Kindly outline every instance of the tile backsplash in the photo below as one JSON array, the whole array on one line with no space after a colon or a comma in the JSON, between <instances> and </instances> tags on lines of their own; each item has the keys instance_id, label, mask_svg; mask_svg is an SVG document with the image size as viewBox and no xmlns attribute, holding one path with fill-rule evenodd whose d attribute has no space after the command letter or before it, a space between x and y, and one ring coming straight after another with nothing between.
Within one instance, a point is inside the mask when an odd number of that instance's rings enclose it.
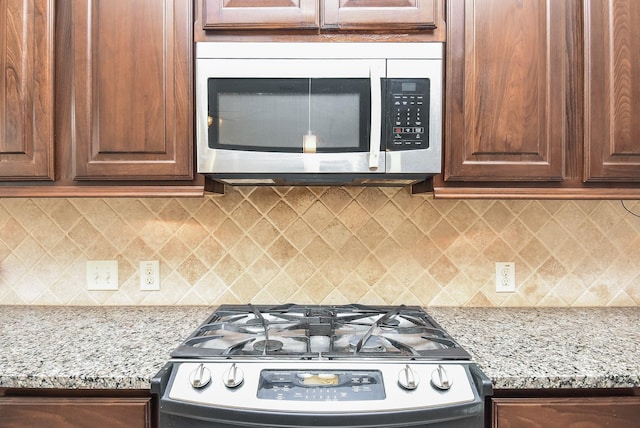
<instances>
[{"instance_id":1,"label":"tile backsplash","mask_svg":"<svg viewBox=\"0 0 640 428\"><path fill-rule=\"evenodd\" d=\"M367 304L407 304L453 306L639 306L640 302L640 219L625 211L620 201L435 200L428 196L412 195L404 188L294 187L227 188L227 195L200 198L0 199L0 305L213 305L223 303L297 303L324 304L356 302ZM86 291L86 260L119 260L119 291ZM498 260L516 263L516 293L495 293L495 264ZM161 291L139 291L139 261L160 260ZM628 201L625 206L640 213L640 201Z\"/></svg>"}]
</instances>

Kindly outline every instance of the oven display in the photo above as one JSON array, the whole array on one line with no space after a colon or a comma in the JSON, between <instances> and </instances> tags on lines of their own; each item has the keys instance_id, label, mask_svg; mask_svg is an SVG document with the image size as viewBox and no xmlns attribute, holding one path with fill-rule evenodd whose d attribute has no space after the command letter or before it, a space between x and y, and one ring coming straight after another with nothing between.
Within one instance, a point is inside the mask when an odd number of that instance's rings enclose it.
<instances>
[{"instance_id":1,"label":"oven display","mask_svg":"<svg viewBox=\"0 0 640 428\"><path fill-rule=\"evenodd\" d=\"M381 372L376 370L372 371L308 370L261 370L257 396L260 399L296 401L300 400L309 401L347 401L382 400L386 398Z\"/></svg>"}]
</instances>

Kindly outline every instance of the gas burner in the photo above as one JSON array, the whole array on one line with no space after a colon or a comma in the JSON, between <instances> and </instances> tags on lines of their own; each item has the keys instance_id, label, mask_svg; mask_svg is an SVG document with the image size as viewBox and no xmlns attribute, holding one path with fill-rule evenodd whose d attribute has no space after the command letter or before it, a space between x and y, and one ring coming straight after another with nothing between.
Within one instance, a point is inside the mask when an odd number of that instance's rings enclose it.
<instances>
[{"instance_id":1,"label":"gas burner","mask_svg":"<svg viewBox=\"0 0 640 428\"><path fill-rule=\"evenodd\" d=\"M420 307L345 305L339 306L299 305L265 306L243 305L222 305L189 338L172 353L172 357L185 358L241 358L337 359L362 358L462 359L470 359L469 354L453 341L443 329Z\"/></svg>"},{"instance_id":2,"label":"gas burner","mask_svg":"<svg viewBox=\"0 0 640 428\"><path fill-rule=\"evenodd\" d=\"M264 332L264 327L261 321L256 319L248 319L244 324L244 328L247 332L257 334L263 332Z\"/></svg>"},{"instance_id":3,"label":"gas burner","mask_svg":"<svg viewBox=\"0 0 640 428\"><path fill-rule=\"evenodd\" d=\"M378 336L370 336L367 340L363 342L361 347L360 352L386 352L387 348L382 338ZM357 350L358 345L363 337L354 335L349 337L348 342L349 344L349 348L352 352Z\"/></svg>"},{"instance_id":4,"label":"gas burner","mask_svg":"<svg viewBox=\"0 0 640 428\"><path fill-rule=\"evenodd\" d=\"M269 339L267 340L262 340L258 341L253 344L253 349L259 352L271 352L280 351L284 346L283 342L277 340Z\"/></svg>"}]
</instances>

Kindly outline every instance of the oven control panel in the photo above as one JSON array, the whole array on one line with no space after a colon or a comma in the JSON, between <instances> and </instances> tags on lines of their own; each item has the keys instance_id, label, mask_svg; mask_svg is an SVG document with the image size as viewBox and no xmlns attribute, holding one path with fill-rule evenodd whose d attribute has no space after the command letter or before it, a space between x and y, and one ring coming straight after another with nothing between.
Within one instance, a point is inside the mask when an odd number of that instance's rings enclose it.
<instances>
[{"instance_id":1,"label":"oven control panel","mask_svg":"<svg viewBox=\"0 0 640 428\"><path fill-rule=\"evenodd\" d=\"M246 408L254 411L327 413L344 412L381 412L446 406L473 402L477 397L467 364L456 362L407 361L403 362L393 361L334 360L330 361L280 360L237 360L181 361L174 364L165 394L170 400L231 409Z\"/></svg>"},{"instance_id":2,"label":"oven control panel","mask_svg":"<svg viewBox=\"0 0 640 428\"><path fill-rule=\"evenodd\" d=\"M374 400L384 400L386 396L381 372L377 370L370 371L358 370L302 370L261 370L258 386L257 397L262 399L298 401L351 401Z\"/></svg>"}]
</instances>

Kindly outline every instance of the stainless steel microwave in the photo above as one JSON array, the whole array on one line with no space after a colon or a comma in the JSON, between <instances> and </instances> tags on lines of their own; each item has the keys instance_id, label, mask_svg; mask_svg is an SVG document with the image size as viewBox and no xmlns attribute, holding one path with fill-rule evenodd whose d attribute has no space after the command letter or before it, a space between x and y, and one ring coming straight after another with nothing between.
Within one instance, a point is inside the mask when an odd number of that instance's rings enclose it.
<instances>
[{"instance_id":1,"label":"stainless steel microwave","mask_svg":"<svg viewBox=\"0 0 640 428\"><path fill-rule=\"evenodd\" d=\"M198 172L217 180L232 184L408 184L441 172L443 43L258 43L248 42L228 43L204 42L196 44L196 114Z\"/></svg>"}]
</instances>

